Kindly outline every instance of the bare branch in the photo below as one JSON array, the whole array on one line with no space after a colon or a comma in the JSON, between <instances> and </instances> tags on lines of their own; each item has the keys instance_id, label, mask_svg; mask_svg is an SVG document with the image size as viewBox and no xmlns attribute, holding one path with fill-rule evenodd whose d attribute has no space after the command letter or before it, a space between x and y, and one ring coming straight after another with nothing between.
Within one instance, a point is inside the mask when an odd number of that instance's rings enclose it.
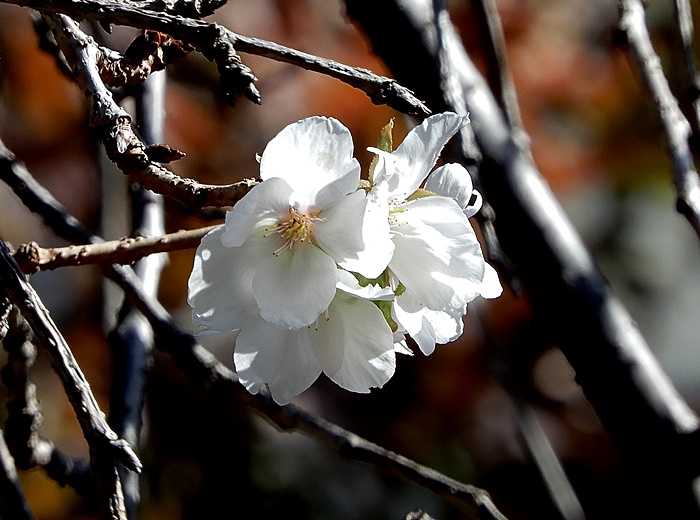
<instances>
[{"instance_id":1,"label":"bare branch","mask_svg":"<svg viewBox=\"0 0 700 520\"><path fill-rule=\"evenodd\" d=\"M484 158L480 166L481 187L496 213L495 228L504 251L513 264L536 314L547 317L547 327L576 372L576 378L600 418L642 486L650 470L666 476L659 484L664 490L649 500L649 507L663 514L671 497L679 511L695 517L700 510L691 482L700 472L698 458L688 455L697 452L699 419L679 394L656 360L628 312L612 291L528 154L515 144L505 119L484 79L467 54L453 25L445 24L450 72L458 77L480 149ZM428 17L428 6L421 0L386 0L378 3L367 0L346 0L347 12L367 34L375 50L400 81L412 87L433 106L450 106L445 94L441 91L436 59L438 50ZM384 37L389 32L404 35L400 40ZM452 154L447 160L469 160Z\"/></svg>"},{"instance_id":2,"label":"bare branch","mask_svg":"<svg viewBox=\"0 0 700 520\"><path fill-rule=\"evenodd\" d=\"M24 272L31 273L41 270L50 270L62 267L95 264L130 264L149 255L178 250L196 248L203 236L218 226L209 226L202 228L179 231L160 236L148 237L126 238L94 244L76 245L54 248L42 248L33 242L20 246L13 256Z\"/></svg>"},{"instance_id":3,"label":"bare branch","mask_svg":"<svg viewBox=\"0 0 700 520\"><path fill-rule=\"evenodd\" d=\"M694 42L694 30L691 6L689 0L674 0L676 22L680 37L685 64L684 83L679 96L681 107L685 112L693 131L694 136L690 142L696 153L700 153L700 80L695 59Z\"/></svg>"},{"instance_id":4,"label":"bare branch","mask_svg":"<svg viewBox=\"0 0 700 520\"><path fill-rule=\"evenodd\" d=\"M501 20L495 0L478 0L473 3L479 20L479 29L485 33L487 76L491 87L497 100L505 115L512 132L522 139L527 139L527 135L524 131L515 87L508 63L506 44Z\"/></svg>"},{"instance_id":5,"label":"bare branch","mask_svg":"<svg viewBox=\"0 0 700 520\"><path fill-rule=\"evenodd\" d=\"M171 317L158 301L148 297L144 292L139 279L131 268L117 265L104 267L105 275L123 289L127 298L148 320L156 336L156 347L171 354L181 369L185 372L205 390L229 392L279 428L286 431L300 430L334 447L347 456L390 470L439 494L451 498L464 507L476 507L483 519L504 520L505 516L496 508L487 492L479 488L462 483L395 453L385 449L334 424L311 414L291 404L281 408L267 395L250 395L238 382L236 375L216 360L212 354L196 342L195 338L177 327ZM47 226L65 239L98 244L102 239L90 233L57 201L33 179L26 169L10 168L2 176L26 206L41 216Z\"/></svg>"},{"instance_id":6,"label":"bare branch","mask_svg":"<svg viewBox=\"0 0 700 520\"><path fill-rule=\"evenodd\" d=\"M123 499L118 478L113 478L116 473L116 464L120 464L133 471L140 471L141 463L127 443L119 438L109 427L89 386L69 347L38 296L12 257L9 247L4 241L0 241L0 280L7 295L14 305L18 307L45 349L49 353L53 367L60 379L76 414L86 440L90 448L90 455L93 468L97 468L98 484L107 500L106 506L110 517L115 520L125 520L123 512Z\"/></svg>"},{"instance_id":7,"label":"bare branch","mask_svg":"<svg viewBox=\"0 0 700 520\"><path fill-rule=\"evenodd\" d=\"M22 491L20 485L14 462L6 444L3 432L0 429L0 518L14 519L19 520L32 520L33 516L29 509Z\"/></svg>"},{"instance_id":8,"label":"bare branch","mask_svg":"<svg viewBox=\"0 0 700 520\"><path fill-rule=\"evenodd\" d=\"M700 238L700 177L696 171L689 145L691 130L689 123L681 111L676 100L671 91L661 65L660 60L651 43L645 20L644 6L640 0L619 0L620 28L626 36L631 55L638 68L644 83L655 104L661 122L663 126L672 163L673 179L677 194L676 208L686 218L696 233Z\"/></svg>"},{"instance_id":9,"label":"bare branch","mask_svg":"<svg viewBox=\"0 0 700 520\"><path fill-rule=\"evenodd\" d=\"M117 323L108 336L113 353L113 376L111 392L109 422L117 434L123 437L136 451L141 444L142 420L147 376L151 365L154 340L153 332L149 324L138 311L125 301L119 312ZM156 143L162 140L165 115L165 96L166 82L165 71L148 78L136 95L136 120L146 143ZM131 184L130 191L132 233L141 236L164 235L163 197L146 190L136 184ZM146 258L138 262L134 269L142 283L144 291L150 298L157 298L161 272L167 262L164 254ZM135 518L140 500L140 482L137 475L127 472L121 472L127 515L129 519Z\"/></svg>"},{"instance_id":10,"label":"bare branch","mask_svg":"<svg viewBox=\"0 0 700 520\"><path fill-rule=\"evenodd\" d=\"M224 85L228 75L243 64L236 63L236 50L296 65L306 69L331 76L365 92L375 104L386 104L397 110L411 115L427 116L431 111L407 89L391 79L377 75L367 70L346 65L283 46L276 43L235 33L219 25L145 9L133 3L110 0L2 0L8 3L34 8L45 12L62 13L77 19L90 19L154 30L168 34L195 48L217 63Z\"/></svg>"},{"instance_id":11,"label":"bare branch","mask_svg":"<svg viewBox=\"0 0 700 520\"><path fill-rule=\"evenodd\" d=\"M69 485L79 494L86 495L94 492L94 483L87 462L64 454L50 442L39 435L39 431L42 421L42 415L36 395L36 388L29 378L29 372L36 355L36 350L30 339L30 329L15 309L11 318L11 327L2 345L7 353L7 363L0 373L2 380L8 390L7 411L7 418L5 426L5 439L18 467L25 470L41 466L50 477L62 486Z\"/></svg>"}]
</instances>

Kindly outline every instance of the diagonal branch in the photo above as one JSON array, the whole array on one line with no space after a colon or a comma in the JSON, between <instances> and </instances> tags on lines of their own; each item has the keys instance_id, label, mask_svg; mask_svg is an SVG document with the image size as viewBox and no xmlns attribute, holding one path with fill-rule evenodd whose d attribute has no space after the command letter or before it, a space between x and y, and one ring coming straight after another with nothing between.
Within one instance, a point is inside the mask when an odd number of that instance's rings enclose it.
<instances>
[{"instance_id":1,"label":"diagonal branch","mask_svg":"<svg viewBox=\"0 0 700 520\"><path fill-rule=\"evenodd\" d=\"M506 118L511 131L515 134L520 134L521 138L528 139L524 131L515 87L508 63L505 38L496 0L478 0L473 3L479 20L479 29L485 33L486 61L487 75L490 86Z\"/></svg>"},{"instance_id":2,"label":"diagonal branch","mask_svg":"<svg viewBox=\"0 0 700 520\"><path fill-rule=\"evenodd\" d=\"M170 316L157 300L150 298L145 294L140 281L131 268L117 265L104 267L104 274L124 291L127 298L148 320L156 336L156 347L172 355L182 370L206 391L221 391L231 394L284 431L300 430L334 447L349 457L391 470L405 478L453 500L463 507L476 508L484 519L505 520L504 516L493 503L488 493L480 488L462 483L379 446L336 425L292 405L280 407L267 395L250 395L238 382L236 375L218 361L188 333L178 328ZM95 243L101 242L100 238L90 233L47 191L38 184L25 168L3 168L0 160L0 177L8 183L15 193L29 209L41 216L45 224L60 236L68 240Z\"/></svg>"},{"instance_id":3,"label":"diagonal branch","mask_svg":"<svg viewBox=\"0 0 700 520\"><path fill-rule=\"evenodd\" d=\"M516 143L502 113L485 81L467 54L454 27L449 23L447 38L450 70L459 78L483 159L479 170L485 196L496 212L495 227L505 254L512 262L536 313L550 324L552 334L576 372L577 380L609 433L644 486L644 476L652 469L665 477L659 484L664 491L654 495L647 505L660 512L666 511L669 499L690 517L700 512L691 482L700 474L700 462L696 456L699 427L698 419L662 370L626 309L612 291L528 154ZM437 110L449 109L450 105L440 87L435 57L438 51L430 24L426 22L427 8L421 0L387 0L378 4L366 0L346 0L348 13L368 35L375 50L401 82L412 87ZM400 41L384 37L389 32L405 35ZM451 158L460 162L465 159L456 155Z\"/></svg>"},{"instance_id":4,"label":"diagonal branch","mask_svg":"<svg viewBox=\"0 0 700 520\"><path fill-rule=\"evenodd\" d=\"M26 280L19 267L13 259L8 246L4 241L0 241L0 283L12 303L17 306L41 343L50 355L52 365L62 383L80 424L84 436L90 448L91 463L99 478L98 483L106 499L105 510L109 518L120 520L125 519L123 500L116 465L120 464L133 471L140 471L141 465L139 460L126 442L122 440L110 429L86 380L69 347L33 288Z\"/></svg>"},{"instance_id":5,"label":"diagonal branch","mask_svg":"<svg viewBox=\"0 0 700 520\"><path fill-rule=\"evenodd\" d=\"M353 67L280 45L276 43L235 33L219 25L198 20L149 10L127 1L101 0L2 0L7 3L33 8L45 12L66 14L78 20L89 19L153 30L168 34L195 48L217 62L221 74L226 74L229 60L236 51L258 55L297 66L333 77L365 92L375 104L386 104L401 112L417 116L427 116L431 111L407 89L394 80L377 75L365 69Z\"/></svg>"},{"instance_id":6,"label":"diagonal branch","mask_svg":"<svg viewBox=\"0 0 700 520\"><path fill-rule=\"evenodd\" d=\"M700 144L700 78L695 60L694 41L694 30L691 5L689 0L674 0L675 17L682 47L685 70L683 77L682 91L679 96L681 107L685 112L693 130L694 135L690 143L697 155Z\"/></svg>"},{"instance_id":7,"label":"diagonal branch","mask_svg":"<svg viewBox=\"0 0 700 520\"><path fill-rule=\"evenodd\" d=\"M32 520L33 516L28 507L27 503L20 485L14 461L5 442L5 438L2 430L0 430L0 518L4 518L16 520Z\"/></svg>"},{"instance_id":8,"label":"diagonal branch","mask_svg":"<svg viewBox=\"0 0 700 520\"><path fill-rule=\"evenodd\" d=\"M36 395L36 388L29 378L29 372L36 355L36 349L30 340L30 329L14 307L9 330L3 342L3 346L7 353L7 363L0 372L0 376L8 391L7 408L7 419L5 425L5 439L17 466L21 469L27 470L36 467L42 467L47 475L62 486L69 485L79 494L86 495L94 493L94 483L87 463L81 459L71 457L61 452L49 441L41 437L38 431L42 422L42 415Z\"/></svg>"},{"instance_id":9,"label":"diagonal branch","mask_svg":"<svg viewBox=\"0 0 700 520\"><path fill-rule=\"evenodd\" d=\"M41 270L50 270L62 267L92 264L131 264L149 255L178 250L196 248L203 237L218 226L209 226L202 228L179 231L159 236L127 238L95 244L75 245L53 248L42 248L33 242L20 246L14 255L15 259L25 273L31 273Z\"/></svg>"},{"instance_id":10,"label":"diagonal branch","mask_svg":"<svg viewBox=\"0 0 700 520\"><path fill-rule=\"evenodd\" d=\"M673 179L677 194L676 208L686 218L696 233L700 238L700 178L694 164L689 142L691 135L691 128L672 93L662 68L660 60L651 43L645 20L644 6L640 0L619 0L620 28L626 37L631 55L647 89L654 102L661 122L663 126L672 163Z\"/></svg>"}]
</instances>

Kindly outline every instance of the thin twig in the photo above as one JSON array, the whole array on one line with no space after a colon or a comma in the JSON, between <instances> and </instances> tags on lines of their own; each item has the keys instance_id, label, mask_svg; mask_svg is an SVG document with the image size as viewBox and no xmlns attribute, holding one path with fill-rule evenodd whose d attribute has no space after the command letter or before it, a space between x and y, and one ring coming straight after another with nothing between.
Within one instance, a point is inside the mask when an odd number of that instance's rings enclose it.
<instances>
[{"instance_id":1,"label":"thin twig","mask_svg":"<svg viewBox=\"0 0 700 520\"><path fill-rule=\"evenodd\" d=\"M2 430L0 430L0 518L16 520L32 520L33 516L28 506L22 490L19 481L14 461L5 442L5 438Z\"/></svg>"},{"instance_id":2,"label":"thin twig","mask_svg":"<svg viewBox=\"0 0 700 520\"><path fill-rule=\"evenodd\" d=\"M90 19L154 30L169 34L209 56L218 63L221 75L227 74L227 67L235 66L230 62L236 50L246 53L258 55L297 66L333 77L365 92L375 104L386 104L401 112L424 117L430 114L430 110L407 89L394 80L377 75L365 69L354 67L283 46L276 43L235 33L219 25L198 20L145 9L129 1L99 0L3 0L3 2L33 8L45 12L62 13L77 19Z\"/></svg>"},{"instance_id":3,"label":"thin twig","mask_svg":"<svg viewBox=\"0 0 700 520\"><path fill-rule=\"evenodd\" d=\"M479 29L485 33L486 69L486 75L493 92L506 117L509 126L514 133L521 133L525 138L516 91L508 63L505 38L501 20L495 0L476 0L473 4L477 14Z\"/></svg>"},{"instance_id":4,"label":"thin twig","mask_svg":"<svg viewBox=\"0 0 700 520\"><path fill-rule=\"evenodd\" d=\"M693 136L689 142L695 150L696 155L700 153L700 78L696 64L694 46L694 28L690 0L674 0L675 17L682 47L685 70L682 88L679 97L682 109L684 110L693 130Z\"/></svg>"},{"instance_id":5,"label":"thin twig","mask_svg":"<svg viewBox=\"0 0 700 520\"><path fill-rule=\"evenodd\" d=\"M214 185L202 184L190 179L181 178L151 158L148 153L149 149L134 131L130 115L117 104L101 78L98 65L100 51L94 40L81 31L75 22L64 16L54 18L53 22L59 42L64 44L64 53L73 68L76 78L88 97L91 107L91 124L98 130L108 155L130 179L155 192L174 199L191 208L207 206L227 206L232 205L246 194L255 183L251 180L244 180L230 185Z\"/></svg>"},{"instance_id":6,"label":"thin twig","mask_svg":"<svg viewBox=\"0 0 700 520\"><path fill-rule=\"evenodd\" d=\"M124 438L137 451L140 445L142 426L142 415L147 374L152 362L154 336L150 325L132 305L125 301L119 312L117 323L108 336L113 353L113 379L111 392L109 421L116 433ZM165 115L165 72L161 72L148 78L136 96L136 119L146 144L153 144L162 141ZM131 218L132 234L144 237L159 236L164 234L163 198L135 184L130 186ZM166 263L166 256L161 254L145 258L137 263L134 269L142 284L145 293L154 300L157 296L161 272ZM130 520L135 518L141 494L138 475L122 471L121 476L124 491L127 516Z\"/></svg>"},{"instance_id":7,"label":"thin twig","mask_svg":"<svg viewBox=\"0 0 700 520\"><path fill-rule=\"evenodd\" d=\"M250 395L237 381L236 375L216 360L212 354L196 342L195 338L177 327L171 317L158 301L147 296L144 292L139 279L131 268L117 265L104 267L104 274L123 289L126 296L150 322L156 336L156 347L171 354L181 368L185 372L205 390L219 389L231 393L262 416L284 431L300 430L335 447L347 456L388 469L441 495L451 498L464 507L476 507L483 518L494 520L504 520L505 516L499 512L486 491L473 486L461 483L434 470L383 448L336 425L313 415L293 405L280 407L267 395ZM68 240L95 243L100 242L100 238L90 233L47 191L36 182L25 168L11 168L4 172L0 169L0 174L27 207L42 217L44 223L60 236Z\"/></svg>"},{"instance_id":8,"label":"thin twig","mask_svg":"<svg viewBox=\"0 0 700 520\"><path fill-rule=\"evenodd\" d=\"M81 495L89 495L95 491L92 475L89 470L89 464L83 460L66 455L56 448L52 442L41 437L38 432L42 422L42 416L34 385L29 378L29 372L36 355L36 348L30 340L30 328L15 309L11 318L11 327L2 345L7 353L7 363L0 372L0 376L8 391L7 408L7 419L5 425L5 439L19 469L27 470L37 467L43 468L47 475L62 486L68 485Z\"/></svg>"},{"instance_id":9,"label":"thin twig","mask_svg":"<svg viewBox=\"0 0 700 520\"><path fill-rule=\"evenodd\" d=\"M127 238L95 244L75 245L53 248L43 248L34 242L21 245L14 254L15 259L26 274L42 270L50 270L62 267L92 264L131 264L149 255L178 250L196 248L203 237L218 226L209 226L202 228L179 231L159 236Z\"/></svg>"},{"instance_id":10,"label":"thin twig","mask_svg":"<svg viewBox=\"0 0 700 520\"><path fill-rule=\"evenodd\" d=\"M585 520L585 514L564 469L536 415L535 410L527 403L511 393L515 408L519 431L527 451L539 471L551 498L563 520Z\"/></svg>"},{"instance_id":11,"label":"thin twig","mask_svg":"<svg viewBox=\"0 0 700 520\"><path fill-rule=\"evenodd\" d=\"M68 345L53 321L44 305L12 257L9 247L4 241L0 241L0 280L7 295L13 304L17 306L33 330L35 335L50 356L53 367L60 379L77 417L86 440L90 448L91 464L99 477L98 482L106 499L105 506L108 517L117 520L125 519L122 493L117 473L116 464L120 464L133 471L141 471L141 464L131 448L111 430L85 378Z\"/></svg>"},{"instance_id":12,"label":"thin twig","mask_svg":"<svg viewBox=\"0 0 700 520\"><path fill-rule=\"evenodd\" d=\"M660 121L663 126L672 163L673 179L677 193L676 208L686 218L696 233L700 238L700 177L696 171L689 145L691 134L691 127L679 107L677 101L673 95L663 71L660 60L652 45L646 24L643 3L639 0L619 0L620 26L628 42L631 55L638 68L644 83L655 104Z\"/></svg>"}]
</instances>

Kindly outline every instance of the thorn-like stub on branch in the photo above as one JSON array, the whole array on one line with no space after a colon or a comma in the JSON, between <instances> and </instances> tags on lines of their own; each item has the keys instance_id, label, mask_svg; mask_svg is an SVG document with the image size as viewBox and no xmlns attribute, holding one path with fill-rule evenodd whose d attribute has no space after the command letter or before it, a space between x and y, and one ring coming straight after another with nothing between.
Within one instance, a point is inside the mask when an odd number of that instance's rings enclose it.
<instances>
[{"instance_id":1,"label":"thorn-like stub on branch","mask_svg":"<svg viewBox=\"0 0 700 520\"><path fill-rule=\"evenodd\" d=\"M122 56L117 53L107 51L102 48L97 58L100 75L107 84L113 87L121 87L142 82L152 73L165 69L169 65L192 51L191 47L161 32L147 30L135 38Z\"/></svg>"},{"instance_id":2,"label":"thorn-like stub on branch","mask_svg":"<svg viewBox=\"0 0 700 520\"><path fill-rule=\"evenodd\" d=\"M402 112L418 117L428 117L432 112L423 102L416 98L412 91L402 86L393 80L387 80L370 96L373 102L378 105L386 104L390 104L396 109Z\"/></svg>"},{"instance_id":3,"label":"thorn-like stub on branch","mask_svg":"<svg viewBox=\"0 0 700 520\"><path fill-rule=\"evenodd\" d=\"M36 242L32 241L21 245L14 254L14 258L18 265L19 265L23 272L30 274L38 271L43 259L41 252L44 251Z\"/></svg>"},{"instance_id":4,"label":"thorn-like stub on branch","mask_svg":"<svg viewBox=\"0 0 700 520\"><path fill-rule=\"evenodd\" d=\"M205 56L216 63L220 76L220 82L223 96L227 103L232 105L238 98L242 94L250 100L257 104L262 104L262 97L255 84L257 78L249 67L243 63L234 46L235 42L231 34L221 26L214 24L207 28L206 35L208 39L207 48L204 52Z\"/></svg>"},{"instance_id":5,"label":"thorn-like stub on branch","mask_svg":"<svg viewBox=\"0 0 700 520\"><path fill-rule=\"evenodd\" d=\"M128 469L137 473L141 473L143 466L139 459L127 441L120 439L105 439L109 441L107 445L108 450L107 452L113 460Z\"/></svg>"},{"instance_id":6,"label":"thorn-like stub on branch","mask_svg":"<svg viewBox=\"0 0 700 520\"><path fill-rule=\"evenodd\" d=\"M165 164L184 158L187 154L182 151L167 145L161 144L151 145L146 147L145 152L150 160L158 163Z\"/></svg>"}]
</instances>

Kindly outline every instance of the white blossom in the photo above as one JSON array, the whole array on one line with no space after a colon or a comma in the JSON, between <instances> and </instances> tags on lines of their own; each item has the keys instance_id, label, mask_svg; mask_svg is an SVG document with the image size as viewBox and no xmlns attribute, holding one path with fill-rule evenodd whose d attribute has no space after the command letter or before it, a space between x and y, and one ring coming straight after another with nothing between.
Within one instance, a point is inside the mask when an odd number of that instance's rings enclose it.
<instances>
[{"instance_id":1,"label":"white blossom","mask_svg":"<svg viewBox=\"0 0 700 520\"><path fill-rule=\"evenodd\" d=\"M193 309L193 318L200 334L232 334L237 328L234 355L234 364L240 380L252 394L266 386L277 403L285 404L309 387L322 372L340 386L350 391L366 393L373 387L382 387L392 376L395 369L393 334L382 313L373 301L394 298L391 289L374 286L360 287L356 278L339 269L336 276L337 290L329 306L312 324L295 329L291 329L271 323L260 316L254 298L249 254L252 259L256 254L220 246L226 228L220 227L207 234L198 248L189 285L189 302ZM238 271L241 276L225 276Z\"/></svg>"},{"instance_id":2,"label":"white blossom","mask_svg":"<svg viewBox=\"0 0 700 520\"><path fill-rule=\"evenodd\" d=\"M263 182L255 187L227 213L221 240L221 248L231 248L248 261L246 273L252 278L252 291L260 316L269 322L288 328L299 328L315 322L319 315L328 308L335 294L337 277L337 266L374 278L384 270L389 257L380 251L392 247L387 230L365 225L364 221L372 219L373 211L366 211L365 191L359 190L360 167L353 155L353 143L349 131L334 118L311 117L288 126L269 142L260 159L260 175ZM241 276L240 272L221 272L221 278ZM235 300L239 295L229 294L227 299ZM228 307L237 305L230 301Z\"/></svg>"},{"instance_id":3,"label":"white blossom","mask_svg":"<svg viewBox=\"0 0 700 520\"><path fill-rule=\"evenodd\" d=\"M448 164L434 171L424 192L418 191L432 170L444 146L467 121L464 117L451 113L443 113L428 118L408 134L400 146L391 153L370 148L379 158L374 174L372 189L368 196L369 206L387 215L395 248L388 267L397 296L392 311L393 317L399 327L411 336L426 355L433 352L436 344L443 344L458 338L463 332L462 318L466 313L467 304L478 296L494 297L500 294L500 284L494 270L484 260L480 245L466 215L477 211L480 197L470 206L473 191L468 172L461 165Z\"/></svg>"}]
</instances>

